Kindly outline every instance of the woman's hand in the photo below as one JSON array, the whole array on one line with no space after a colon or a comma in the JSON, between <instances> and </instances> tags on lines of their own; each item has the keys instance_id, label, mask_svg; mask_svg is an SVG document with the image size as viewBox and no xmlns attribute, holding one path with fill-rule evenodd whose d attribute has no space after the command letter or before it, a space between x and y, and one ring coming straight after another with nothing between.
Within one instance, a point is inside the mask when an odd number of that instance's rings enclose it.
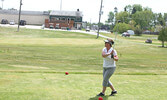
<instances>
[{"instance_id":1,"label":"woman's hand","mask_svg":"<svg viewBox=\"0 0 167 100\"><path fill-rule=\"evenodd\" d=\"M112 52L109 54L113 55L114 51L113 49Z\"/></svg>"},{"instance_id":2,"label":"woman's hand","mask_svg":"<svg viewBox=\"0 0 167 100\"><path fill-rule=\"evenodd\" d=\"M118 55L114 56L114 60L117 61L118 61L118 56L116 56Z\"/></svg>"}]
</instances>

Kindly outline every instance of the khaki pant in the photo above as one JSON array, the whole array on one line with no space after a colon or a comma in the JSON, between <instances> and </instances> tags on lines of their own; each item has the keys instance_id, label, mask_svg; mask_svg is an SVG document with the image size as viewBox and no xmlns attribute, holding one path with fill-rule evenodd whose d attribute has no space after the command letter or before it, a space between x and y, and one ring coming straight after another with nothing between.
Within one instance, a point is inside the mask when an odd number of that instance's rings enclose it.
<instances>
[{"instance_id":1,"label":"khaki pant","mask_svg":"<svg viewBox=\"0 0 167 100\"><path fill-rule=\"evenodd\" d=\"M107 68L103 68L103 85L104 87L108 87L112 85L112 84L109 80L110 78L114 72L116 68L117 67L111 67Z\"/></svg>"}]
</instances>

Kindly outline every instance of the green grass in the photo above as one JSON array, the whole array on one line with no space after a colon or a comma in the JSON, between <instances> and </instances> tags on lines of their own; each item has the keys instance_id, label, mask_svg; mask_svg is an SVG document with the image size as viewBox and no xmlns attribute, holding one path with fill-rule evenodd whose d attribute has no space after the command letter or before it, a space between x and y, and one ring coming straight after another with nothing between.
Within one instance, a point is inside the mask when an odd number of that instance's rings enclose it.
<instances>
[{"instance_id":1,"label":"green grass","mask_svg":"<svg viewBox=\"0 0 167 100\"><path fill-rule=\"evenodd\" d=\"M71 72L68 76L64 74L42 73L1 73L0 76L0 100L97 100L99 99L95 95L101 91L101 89L102 75L90 74L71 74ZM107 88L106 95L103 100L142 100L166 100L166 95L167 79L166 81L167 76L165 75L114 75L111 79L118 92L119 93L115 96L110 97L107 95L109 95L111 91Z\"/></svg>"},{"instance_id":2,"label":"green grass","mask_svg":"<svg viewBox=\"0 0 167 100\"><path fill-rule=\"evenodd\" d=\"M80 33L76 33L68 31L58 31L27 29L21 27L20 32L16 32L17 28L10 28L0 27L0 100L69 100L96 100L99 98L94 96L101 91L102 73L102 66L103 60L101 56L101 52L104 45L103 38L96 39L96 36ZM167 48L158 47L162 44L155 38L158 36L141 35L143 36L133 36L129 38L125 38L118 35L115 47L118 53L119 59L117 63L117 69L111 80L118 91L119 95L112 97L104 97L105 100L109 100L113 99L120 100L127 100L125 99L134 100L158 100L156 99L165 100L166 94L167 94L166 90L167 83L166 79L167 71ZM152 38L150 37L155 37L152 45L148 45L143 42L148 38ZM105 34L101 33L102 34L114 38L114 34ZM70 74L67 76L63 75L67 70ZM106 93L109 94L110 90L108 89Z\"/></svg>"}]
</instances>

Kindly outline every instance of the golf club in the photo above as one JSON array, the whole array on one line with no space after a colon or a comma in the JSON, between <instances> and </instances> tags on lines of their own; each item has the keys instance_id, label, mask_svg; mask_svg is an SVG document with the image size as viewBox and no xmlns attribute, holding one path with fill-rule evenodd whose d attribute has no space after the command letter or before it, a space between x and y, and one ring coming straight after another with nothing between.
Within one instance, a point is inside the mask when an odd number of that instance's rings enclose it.
<instances>
[{"instance_id":1,"label":"golf club","mask_svg":"<svg viewBox=\"0 0 167 100\"><path fill-rule=\"evenodd\" d=\"M117 22L118 24L116 32L117 31L115 34L114 42L113 49L114 51L116 40L116 39L118 32L119 24L121 21L122 20L118 20ZM111 58L114 58L112 53Z\"/></svg>"}]
</instances>

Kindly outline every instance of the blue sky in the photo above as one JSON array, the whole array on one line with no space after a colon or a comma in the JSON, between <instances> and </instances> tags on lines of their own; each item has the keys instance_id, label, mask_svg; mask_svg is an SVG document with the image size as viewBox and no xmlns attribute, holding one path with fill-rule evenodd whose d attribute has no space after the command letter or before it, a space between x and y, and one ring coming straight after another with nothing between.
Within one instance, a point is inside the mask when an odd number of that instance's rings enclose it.
<instances>
[{"instance_id":1,"label":"blue sky","mask_svg":"<svg viewBox=\"0 0 167 100\"><path fill-rule=\"evenodd\" d=\"M166 7L167 1L165 0L103 0L103 12L104 12L101 19L102 22L106 22L104 21L107 20L109 11L114 11L114 8L117 7L118 9L118 11L123 11L125 6L130 4L131 5L136 4L140 4L144 7L147 7L152 8L152 11L158 13L167 13L167 5ZM101 0L62 0L62 6L62 10L69 11L75 11L78 9L83 12L83 21L94 22L98 22L99 12ZM22 10L40 11L55 10L60 10L60 2L61 0L22 0L23 4L22 6ZM4 0L3 4L3 8L5 9L12 8L19 9L19 4L20 0ZM2 4L1 0L0 1L0 6L1 8Z\"/></svg>"}]
</instances>

